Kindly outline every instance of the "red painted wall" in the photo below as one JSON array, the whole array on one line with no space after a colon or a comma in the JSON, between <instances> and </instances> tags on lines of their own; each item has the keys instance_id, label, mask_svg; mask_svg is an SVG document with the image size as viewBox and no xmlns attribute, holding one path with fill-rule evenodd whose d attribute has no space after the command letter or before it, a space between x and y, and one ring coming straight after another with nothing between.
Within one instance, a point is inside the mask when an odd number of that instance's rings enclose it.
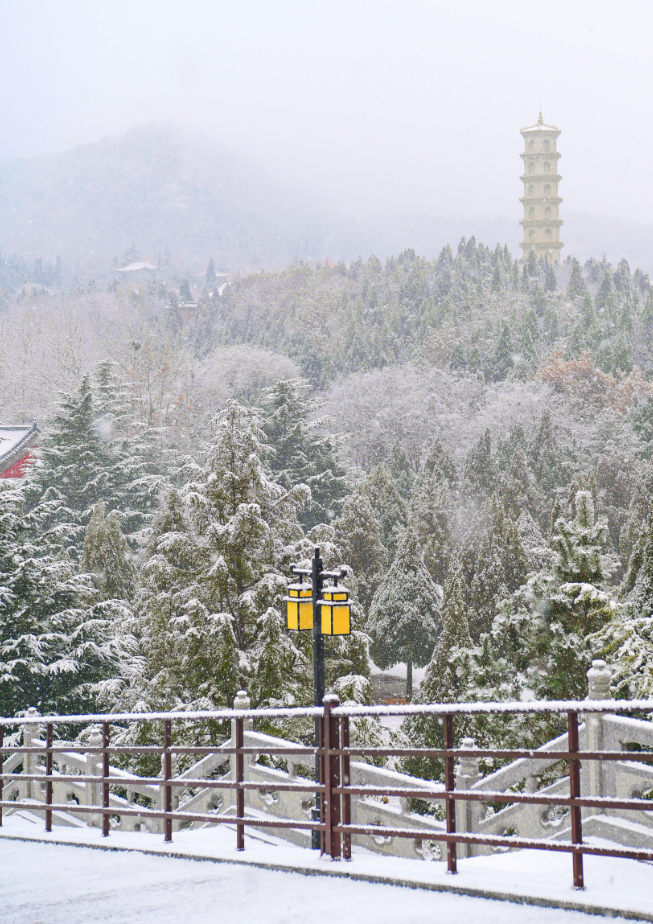
<instances>
[{"instance_id":1,"label":"red painted wall","mask_svg":"<svg viewBox=\"0 0 653 924\"><path fill-rule=\"evenodd\" d=\"M36 458L28 451L23 457L3 472L0 474L0 478L18 478L24 476L27 466L33 464Z\"/></svg>"}]
</instances>

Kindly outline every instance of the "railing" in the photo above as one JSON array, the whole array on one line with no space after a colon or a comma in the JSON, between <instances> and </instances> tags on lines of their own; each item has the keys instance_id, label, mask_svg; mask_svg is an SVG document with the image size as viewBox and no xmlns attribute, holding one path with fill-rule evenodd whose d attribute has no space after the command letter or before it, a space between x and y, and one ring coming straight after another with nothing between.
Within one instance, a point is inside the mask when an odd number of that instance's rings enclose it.
<instances>
[{"instance_id":1,"label":"railing","mask_svg":"<svg viewBox=\"0 0 653 924\"><path fill-rule=\"evenodd\" d=\"M0 719L0 753L3 757L0 823L3 809L43 811L46 831L52 831L53 814L66 813L100 819L103 836L109 836L113 814L161 820L166 843L173 839L173 826L198 823L235 825L237 850L245 848L245 827L320 831L321 851L334 859L351 859L352 837L395 838L443 843L449 871L456 874L459 846L501 849L542 849L572 854L574 887L583 888L583 857L587 854L652 861L653 850L598 846L583 841L583 818L591 811L653 812L652 799L605 796L595 781L617 763L653 763L653 752L593 749L581 744L593 740L579 721L603 721L614 739L614 729L645 725L613 714L653 713L653 701L601 701L387 706L340 706L336 697L325 697L324 708L251 710L243 709L190 713L28 717ZM319 759L319 780L276 775L274 791L319 796L320 819L259 816L246 810L246 796L261 789L261 782L247 779L246 767L258 756ZM568 733L540 749L477 748L469 738L455 747L456 719L485 715L512 715L555 714L566 715ZM460 808L489 803L566 808L572 821L569 841L456 829ZM442 724L442 748L395 748L361 747L350 744L350 718L380 716L428 716ZM569 794L555 791L511 791L489 788L499 775L516 771L506 768L469 787L456 786L468 778L455 769L467 762L481 759L525 761L528 767L563 762L569 767ZM356 784L351 778L353 757L437 757L444 765L444 786L415 779L412 789L402 774L401 785ZM443 803L445 824L416 817L410 827L352 822L352 799L387 799L396 797ZM256 734L256 744L246 744L246 723L277 718L317 718L320 731L319 747L303 746ZM176 745L173 740L173 723L201 720L232 721L232 739L220 747ZM235 812L190 811L178 802L180 792L196 788L234 793ZM101 731L78 749L86 752L86 773L69 773L70 766L76 766L71 744L54 740L55 727L59 724L100 726ZM127 746L111 743L112 727L144 722L161 724L161 745ZM229 758L232 768L229 778L209 779L173 773L174 758L184 755L218 764ZM161 777L141 777L110 767L111 755L160 756L162 768ZM135 806L110 791L117 786L146 793L161 792L152 809ZM84 804L60 800L66 786L85 784L87 793L97 793ZM24 726L22 745L3 747L5 727ZM33 731L45 726L45 741L34 741ZM3 798L6 788L15 789L16 799ZM32 797L36 786L42 799Z\"/></svg>"}]
</instances>

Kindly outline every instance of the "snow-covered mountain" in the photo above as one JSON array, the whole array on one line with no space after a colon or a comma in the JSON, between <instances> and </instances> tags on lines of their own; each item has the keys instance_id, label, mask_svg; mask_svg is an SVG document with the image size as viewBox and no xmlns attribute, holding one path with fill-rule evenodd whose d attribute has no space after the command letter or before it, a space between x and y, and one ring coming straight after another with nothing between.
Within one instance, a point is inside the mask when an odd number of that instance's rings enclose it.
<instances>
[{"instance_id":1,"label":"snow-covered mountain","mask_svg":"<svg viewBox=\"0 0 653 924\"><path fill-rule=\"evenodd\" d=\"M271 179L240 156L207 139L184 132L165 124L133 129L122 136L84 145L58 156L9 162L0 166L0 251L28 260L40 257L49 261L58 255L68 264L95 269L99 275L113 267L114 259L121 263L132 246L139 255L153 259L169 257L172 265L205 269L211 255L218 266L286 264L295 259L317 258L324 254L325 224L318 207Z\"/></svg>"}]
</instances>

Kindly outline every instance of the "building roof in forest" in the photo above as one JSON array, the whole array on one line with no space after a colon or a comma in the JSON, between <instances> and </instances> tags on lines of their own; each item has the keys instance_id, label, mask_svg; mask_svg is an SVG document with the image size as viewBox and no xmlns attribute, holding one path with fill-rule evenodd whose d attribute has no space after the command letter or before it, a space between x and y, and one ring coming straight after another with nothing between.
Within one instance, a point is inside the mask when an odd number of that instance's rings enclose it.
<instances>
[{"instance_id":1,"label":"building roof in forest","mask_svg":"<svg viewBox=\"0 0 653 924\"><path fill-rule=\"evenodd\" d=\"M0 425L0 477L20 477L23 473L23 467L30 462L29 450L35 447L39 431L36 423L17 426Z\"/></svg>"}]
</instances>

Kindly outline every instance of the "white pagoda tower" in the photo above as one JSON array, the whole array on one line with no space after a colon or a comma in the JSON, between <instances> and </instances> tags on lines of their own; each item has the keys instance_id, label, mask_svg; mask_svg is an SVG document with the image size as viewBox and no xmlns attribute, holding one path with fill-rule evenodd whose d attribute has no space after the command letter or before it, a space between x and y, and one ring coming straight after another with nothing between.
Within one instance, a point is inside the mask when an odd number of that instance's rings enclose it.
<instances>
[{"instance_id":1,"label":"white pagoda tower","mask_svg":"<svg viewBox=\"0 0 653 924\"><path fill-rule=\"evenodd\" d=\"M521 245L524 258L533 250L538 258L546 256L553 262L559 262L563 245L559 239L559 229L563 223L559 217L559 207L562 200L558 195L558 187L561 177L558 173L558 161L561 155L555 149L560 130L554 126L544 124L541 112L537 124L520 130L525 142L525 149L521 156L524 162L524 172L521 178L524 183L524 195L520 200L524 206L524 218L520 221L524 230L524 239Z\"/></svg>"}]
</instances>

